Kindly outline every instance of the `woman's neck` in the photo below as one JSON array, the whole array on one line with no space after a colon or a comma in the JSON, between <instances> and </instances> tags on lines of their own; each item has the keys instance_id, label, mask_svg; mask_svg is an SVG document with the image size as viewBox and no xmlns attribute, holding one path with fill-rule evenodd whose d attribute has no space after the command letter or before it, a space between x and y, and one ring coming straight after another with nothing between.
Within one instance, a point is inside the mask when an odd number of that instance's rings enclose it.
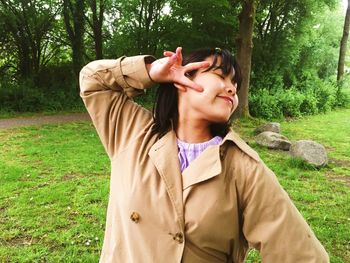
<instances>
[{"instance_id":1,"label":"woman's neck","mask_svg":"<svg viewBox=\"0 0 350 263\"><path fill-rule=\"evenodd\" d=\"M213 137L210 131L210 129L209 124L202 121L192 121L194 120L189 121L188 119L183 119L179 118L179 120L177 124L176 131L177 137L182 141L189 143L199 143L204 142L209 140Z\"/></svg>"}]
</instances>

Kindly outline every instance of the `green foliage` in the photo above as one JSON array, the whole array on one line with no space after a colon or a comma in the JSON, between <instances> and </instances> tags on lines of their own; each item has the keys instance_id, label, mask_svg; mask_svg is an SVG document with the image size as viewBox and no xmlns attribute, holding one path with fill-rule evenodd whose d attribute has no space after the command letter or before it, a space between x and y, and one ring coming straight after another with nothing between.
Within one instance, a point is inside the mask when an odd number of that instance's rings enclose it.
<instances>
[{"instance_id":1,"label":"green foliage","mask_svg":"<svg viewBox=\"0 0 350 263\"><path fill-rule=\"evenodd\" d=\"M317 106L320 112L324 113L330 111L333 107L334 109L336 97L335 96L337 91L336 88L329 83L320 82L320 86L315 90L316 96L318 98L318 102Z\"/></svg>"},{"instance_id":2,"label":"green foliage","mask_svg":"<svg viewBox=\"0 0 350 263\"><path fill-rule=\"evenodd\" d=\"M259 116L269 118L273 115L275 119L280 116L280 112L274 110L275 114L265 105L257 108L255 95L262 86L269 91L269 95L264 91L264 96L269 98L267 104L274 108L277 103L284 116L293 117L308 114L324 113L339 105L343 105L343 93L338 93L334 83L328 80L334 78L337 62L339 41L341 34L342 15L339 10L333 10L335 1L316 1L302 0L291 6L287 1L261 1L257 15L257 29L253 57L253 70L251 88L250 109L253 116ZM273 98L268 96L274 96L277 102L271 104L270 102Z\"/></svg>"},{"instance_id":3,"label":"green foliage","mask_svg":"<svg viewBox=\"0 0 350 263\"><path fill-rule=\"evenodd\" d=\"M266 89L260 89L255 91L255 92L250 94L249 100L250 110L250 114L253 116L257 116L261 117L265 119L271 119L278 118L282 117L282 113L277 101L275 97Z\"/></svg>"},{"instance_id":4,"label":"green foliage","mask_svg":"<svg viewBox=\"0 0 350 263\"><path fill-rule=\"evenodd\" d=\"M318 102L318 101L315 95L314 96L314 91L311 89L305 89L304 92L304 99L300 107L301 112L306 115L313 115L318 113L319 111L318 106L317 108Z\"/></svg>"},{"instance_id":5,"label":"green foliage","mask_svg":"<svg viewBox=\"0 0 350 263\"><path fill-rule=\"evenodd\" d=\"M289 117L300 116L301 114L301 105L305 99L305 95L300 92L293 87L292 88L285 90L281 90L281 89L276 92L275 95L277 98L280 107L284 116Z\"/></svg>"},{"instance_id":6,"label":"green foliage","mask_svg":"<svg viewBox=\"0 0 350 263\"><path fill-rule=\"evenodd\" d=\"M48 62L53 56L57 55L59 48L57 44L59 32L55 18L60 9L60 5L58 1L54 0L50 1L40 0L27 1L19 0L13 0L9 1L0 1L0 20L1 30L4 36L0 38L0 45L5 48L0 49L0 55L4 57L11 57L11 60L0 61L0 68L5 61L8 66L15 67L19 76L23 78L31 77L38 74L42 66Z\"/></svg>"},{"instance_id":7,"label":"green foliage","mask_svg":"<svg viewBox=\"0 0 350 263\"><path fill-rule=\"evenodd\" d=\"M184 52L204 46L227 48L235 53L235 43L239 25L239 14L241 10L241 1L212 0L119 0L92 0L88 2L72 0L58 1L33 0L31 5L28 1L16 0L7 1L1 0L0 5L0 72L2 76L0 93L2 109L34 109L36 104L39 110L48 107L59 109L65 107L60 101L54 101L49 105L47 98L54 94L60 98L67 96L72 104L77 94L73 87L78 81L71 72L73 68L76 76L83 62L96 58L96 48L95 36L97 27L102 29L101 39L105 58L115 58L123 55L152 54L161 57L163 50L172 50L178 46L184 47ZM285 0L261 0L257 6L254 35L250 97L252 115L269 118L279 118L283 116L296 116L327 112L335 106L345 106L348 100L341 87L335 88L328 80L333 79L336 71L339 45L343 23L343 14L340 9L335 9L336 0L300 0L292 2ZM136 99L151 106L153 96L147 96ZM20 104L15 98L20 98Z\"/></svg>"},{"instance_id":8,"label":"green foliage","mask_svg":"<svg viewBox=\"0 0 350 263\"><path fill-rule=\"evenodd\" d=\"M321 81L318 77L312 76L308 76L302 81L298 82L298 87L301 92L305 93L307 97L306 101L301 109L303 113L323 113L327 112L332 109L336 106L336 98L337 88L335 84L330 81ZM305 108L309 106L311 108Z\"/></svg>"},{"instance_id":9,"label":"green foliage","mask_svg":"<svg viewBox=\"0 0 350 263\"><path fill-rule=\"evenodd\" d=\"M260 117L267 119L277 119L283 116L288 117L297 117L303 115L307 115L321 113L325 113L340 105L347 105L349 100L347 95L333 83L330 81L323 81L317 78L308 78L303 81L301 81L297 87L292 87L288 89L279 88L275 90L262 89L251 91L249 99L250 110L251 116Z\"/></svg>"},{"instance_id":10,"label":"green foliage","mask_svg":"<svg viewBox=\"0 0 350 263\"><path fill-rule=\"evenodd\" d=\"M50 89L40 89L33 83L33 79L20 82L12 82L6 81L0 82L0 100L2 103L0 106L0 112L10 111L11 112L25 112L48 111L57 111L82 108L82 102L79 96L79 93L74 82L68 86L62 87L62 83L56 83L50 86Z\"/></svg>"}]
</instances>

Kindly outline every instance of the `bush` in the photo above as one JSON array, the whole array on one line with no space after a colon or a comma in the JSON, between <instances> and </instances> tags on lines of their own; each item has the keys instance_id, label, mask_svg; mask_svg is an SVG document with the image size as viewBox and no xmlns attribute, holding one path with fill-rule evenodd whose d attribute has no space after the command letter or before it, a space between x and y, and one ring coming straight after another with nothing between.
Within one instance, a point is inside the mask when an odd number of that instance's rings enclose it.
<instances>
[{"instance_id":1,"label":"bush","mask_svg":"<svg viewBox=\"0 0 350 263\"><path fill-rule=\"evenodd\" d=\"M304 98L300 106L300 111L302 115L313 115L318 113L318 109L317 105L318 101L314 93L314 91L310 90L306 90L304 93Z\"/></svg>"},{"instance_id":2,"label":"bush","mask_svg":"<svg viewBox=\"0 0 350 263\"><path fill-rule=\"evenodd\" d=\"M337 88L329 82L324 82L320 81L316 84L320 85L315 89L315 94L317 98L317 105L318 111L324 113L329 111L335 107L336 97Z\"/></svg>"},{"instance_id":3,"label":"bush","mask_svg":"<svg viewBox=\"0 0 350 263\"><path fill-rule=\"evenodd\" d=\"M274 96L278 102L280 108L281 108L283 116L288 117L293 117L300 116L301 114L301 106L305 98L305 95L300 92L293 87L293 88L285 90L279 89Z\"/></svg>"},{"instance_id":4,"label":"bush","mask_svg":"<svg viewBox=\"0 0 350 263\"><path fill-rule=\"evenodd\" d=\"M250 95L249 100L250 113L252 116L261 117L265 119L271 119L278 118L282 117L282 112L280 106L279 108L278 100L266 89L261 89L256 91Z\"/></svg>"},{"instance_id":5,"label":"bush","mask_svg":"<svg viewBox=\"0 0 350 263\"><path fill-rule=\"evenodd\" d=\"M250 112L252 116L265 118L266 119L273 119L283 117L297 117L303 115L308 115L326 112L338 106L343 106L348 105L349 96L345 93L333 83L329 81L323 81L312 76L310 76L299 83L298 87L292 87L288 89L279 87L274 89L272 87L270 90L262 89L251 92L249 99Z\"/></svg>"},{"instance_id":6,"label":"bush","mask_svg":"<svg viewBox=\"0 0 350 263\"><path fill-rule=\"evenodd\" d=\"M282 116L289 117L294 117L302 115L300 109L305 97L306 96L299 91L293 88L286 90L280 88L275 91L269 91L265 89L262 89L255 92L249 97L250 112L252 116L261 117L267 119L272 119L281 118Z\"/></svg>"},{"instance_id":7,"label":"bush","mask_svg":"<svg viewBox=\"0 0 350 263\"><path fill-rule=\"evenodd\" d=\"M32 81L28 80L19 83L6 81L0 83L0 111L3 112L9 111L22 112L53 111L58 111L70 109L82 108L82 104L79 93L74 84L70 86L70 90L66 87L63 89L57 85L53 85L50 90L48 89L43 90L36 87L35 86Z\"/></svg>"}]
</instances>

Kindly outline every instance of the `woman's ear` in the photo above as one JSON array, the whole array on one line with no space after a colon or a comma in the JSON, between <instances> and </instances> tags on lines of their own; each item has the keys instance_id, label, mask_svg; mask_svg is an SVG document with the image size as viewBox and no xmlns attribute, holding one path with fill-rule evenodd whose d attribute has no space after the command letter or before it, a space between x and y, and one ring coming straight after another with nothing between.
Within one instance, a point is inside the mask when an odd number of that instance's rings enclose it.
<instances>
[{"instance_id":1,"label":"woman's ear","mask_svg":"<svg viewBox=\"0 0 350 263\"><path fill-rule=\"evenodd\" d=\"M187 87L183 85L175 83L174 82L174 86L179 90L185 92L187 91Z\"/></svg>"}]
</instances>

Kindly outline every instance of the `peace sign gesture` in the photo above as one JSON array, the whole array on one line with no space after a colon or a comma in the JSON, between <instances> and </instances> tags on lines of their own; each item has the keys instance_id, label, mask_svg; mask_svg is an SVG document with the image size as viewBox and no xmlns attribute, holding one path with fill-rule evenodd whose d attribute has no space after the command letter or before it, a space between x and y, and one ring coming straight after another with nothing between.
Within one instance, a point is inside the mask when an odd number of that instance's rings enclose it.
<instances>
[{"instance_id":1,"label":"peace sign gesture","mask_svg":"<svg viewBox=\"0 0 350 263\"><path fill-rule=\"evenodd\" d=\"M202 92L203 88L199 85L194 82L186 76L186 73L195 70L208 67L211 64L207 61L190 63L186 65L182 66L182 48L178 47L175 52L165 51L164 54L165 57L154 61L152 64L148 64L147 67L149 74L150 78L154 81L159 83L166 82L171 82L178 85L174 85L181 90L186 91L186 88L191 88L197 91Z\"/></svg>"}]
</instances>

